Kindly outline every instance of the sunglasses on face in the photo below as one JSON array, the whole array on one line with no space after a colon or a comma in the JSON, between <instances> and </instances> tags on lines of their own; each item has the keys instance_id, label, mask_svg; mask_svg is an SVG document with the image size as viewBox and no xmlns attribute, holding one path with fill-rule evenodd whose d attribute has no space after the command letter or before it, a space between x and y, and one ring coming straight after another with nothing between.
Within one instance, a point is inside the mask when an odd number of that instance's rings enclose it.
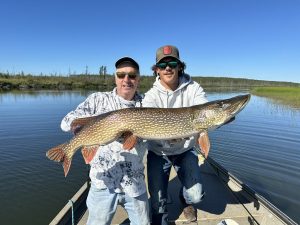
<instances>
[{"instance_id":1,"label":"sunglasses on face","mask_svg":"<svg viewBox=\"0 0 300 225\"><path fill-rule=\"evenodd\" d=\"M137 76L137 74L133 72L128 73L122 72L116 72L116 76L120 79L124 79L127 74L130 79L135 79Z\"/></svg>"},{"instance_id":2,"label":"sunglasses on face","mask_svg":"<svg viewBox=\"0 0 300 225\"><path fill-rule=\"evenodd\" d=\"M161 69L164 69L168 66L173 69L177 67L178 66L178 62L176 61L172 61L168 62L165 62L157 63L156 66Z\"/></svg>"}]
</instances>

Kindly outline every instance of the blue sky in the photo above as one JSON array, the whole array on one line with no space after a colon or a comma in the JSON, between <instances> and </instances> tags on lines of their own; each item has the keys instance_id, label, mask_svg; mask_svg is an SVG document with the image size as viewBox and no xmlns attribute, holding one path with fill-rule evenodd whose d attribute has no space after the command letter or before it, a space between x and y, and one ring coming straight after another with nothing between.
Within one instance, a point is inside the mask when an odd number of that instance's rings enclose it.
<instances>
[{"instance_id":1,"label":"blue sky","mask_svg":"<svg viewBox=\"0 0 300 225\"><path fill-rule=\"evenodd\" d=\"M61 74L66 75L70 72L83 73L88 65L88 71L92 73L98 73L100 65L106 65L108 73L114 73L114 62L119 58L126 55L134 58L139 62L141 69L141 74L151 75L151 67L155 62L155 51L159 47L168 43L179 47L181 59L186 62L187 66L186 72L193 76L216 76L235 77L264 80L300 82L300 0L188 0L183 1L159 0L150 1L134 0L125 1L121 0L98 1L84 0L0 0L1 17L0 24L0 72L16 73L21 72L37 74Z\"/></svg>"}]
</instances>

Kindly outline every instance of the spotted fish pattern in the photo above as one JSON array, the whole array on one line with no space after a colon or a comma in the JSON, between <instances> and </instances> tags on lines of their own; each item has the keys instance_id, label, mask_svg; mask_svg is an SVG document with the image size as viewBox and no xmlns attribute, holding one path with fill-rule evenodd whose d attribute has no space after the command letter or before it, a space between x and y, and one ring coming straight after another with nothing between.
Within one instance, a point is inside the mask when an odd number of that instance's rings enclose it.
<instances>
[{"instance_id":1,"label":"spotted fish pattern","mask_svg":"<svg viewBox=\"0 0 300 225\"><path fill-rule=\"evenodd\" d=\"M94 146L106 145L115 141L124 136L123 149L132 149L140 139L153 140L168 140L180 138L186 138L194 135L199 134L198 142L206 157L207 157L210 146L207 131L220 126L231 120L239 112L243 109L250 99L250 95L240 95L232 98L213 101L201 105L179 108L125 108L105 113L97 116L73 120L72 124L85 126L73 139L62 145L48 151L47 155L51 160L62 161L64 165L65 175L68 173L72 157L79 148L84 147L83 155L87 163L94 158Z\"/></svg>"}]
</instances>

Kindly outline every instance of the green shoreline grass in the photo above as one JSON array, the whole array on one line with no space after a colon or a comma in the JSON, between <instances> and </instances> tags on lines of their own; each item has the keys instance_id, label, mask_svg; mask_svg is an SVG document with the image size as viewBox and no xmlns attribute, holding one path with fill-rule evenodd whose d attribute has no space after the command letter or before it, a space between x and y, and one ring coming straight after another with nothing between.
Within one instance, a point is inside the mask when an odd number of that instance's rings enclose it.
<instances>
[{"instance_id":1,"label":"green shoreline grass","mask_svg":"<svg viewBox=\"0 0 300 225\"><path fill-rule=\"evenodd\" d=\"M262 87L252 88L251 93L258 96L267 97L280 102L280 103L292 106L299 108L300 106L300 87L284 87L280 86L282 87Z\"/></svg>"}]
</instances>

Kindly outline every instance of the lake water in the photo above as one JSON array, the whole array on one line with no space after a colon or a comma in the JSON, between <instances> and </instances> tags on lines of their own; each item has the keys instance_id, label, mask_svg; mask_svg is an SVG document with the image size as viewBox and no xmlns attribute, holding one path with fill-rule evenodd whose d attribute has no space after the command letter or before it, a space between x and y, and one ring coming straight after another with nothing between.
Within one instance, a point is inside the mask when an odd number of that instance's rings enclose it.
<instances>
[{"instance_id":1,"label":"lake water","mask_svg":"<svg viewBox=\"0 0 300 225\"><path fill-rule=\"evenodd\" d=\"M35 225L48 224L75 193L88 177L88 168L84 163L81 154L76 154L72 162L71 168L67 178L64 177L62 166L47 159L45 153L49 149L68 140L72 136L59 130L61 119L87 97L88 92L68 92L44 91L42 92L34 92L0 93L0 179L0 197L1 201L0 224L30 224ZM209 133L211 141L211 147L210 156L245 183L258 192L298 223L300 223L299 209L300 203L300 110L291 107L278 104L262 97L253 96L244 110L237 116L236 120L229 124ZM208 100L227 98L243 93L239 92L229 92L225 93L207 92Z\"/></svg>"}]
</instances>

